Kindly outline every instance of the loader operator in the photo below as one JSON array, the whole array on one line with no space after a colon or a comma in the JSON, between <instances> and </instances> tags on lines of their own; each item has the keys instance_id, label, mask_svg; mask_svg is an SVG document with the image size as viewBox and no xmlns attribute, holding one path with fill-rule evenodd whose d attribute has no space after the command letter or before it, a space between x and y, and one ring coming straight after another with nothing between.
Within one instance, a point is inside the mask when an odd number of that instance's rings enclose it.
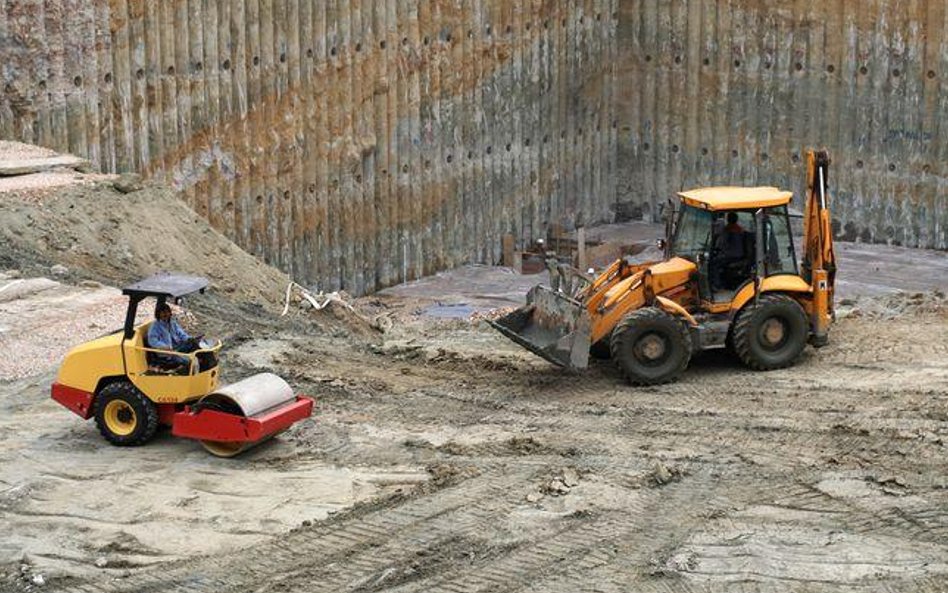
<instances>
[{"instance_id":1,"label":"loader operator","mask_svg":"<svg viewBox=\"0 0 948 593\"><path fill-rule=\"evenodd\" d=\"M711 260L711 273L712 285L714 289L736 288L727 284L734 284L734 279L727 273L730 268L741 267L746 261L748 256L746 252L745 231L739 222L737 212L728 212L726 218L727 224L722 228L716 224L715 256Z\"/></svg>"},{"instance_id":2,"label":"loader operator","mask_svg":"<svg viewBox=\"0 0 948 593\"><path fill-rule=\"evenodd\" d=\"M189 353L199 349L200 336L193 338L184 331L172 315L171 307L166 302L161 302L156 305L155 312L155 319L148 331L147 339L149 348L174 352ZM150 353L150 362L155 366L163 370L187 371L189 361L186 357Z\"/></svg>"}]
</instances>

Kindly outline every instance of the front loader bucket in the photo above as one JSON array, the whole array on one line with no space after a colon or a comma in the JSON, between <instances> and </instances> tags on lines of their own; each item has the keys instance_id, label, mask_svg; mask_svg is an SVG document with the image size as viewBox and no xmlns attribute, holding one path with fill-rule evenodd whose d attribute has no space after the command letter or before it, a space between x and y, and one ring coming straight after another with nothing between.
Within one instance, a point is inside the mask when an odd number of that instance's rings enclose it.
<instances>
[{"instance_id":1,"label":"front loader bucket","mask_svg":"<svg viewBox=\"0 0 948 593\"><path fill-rule=\"evenodd\" d=\"M314 401L306 397L295 395L289 385L278 376L268 373L262 373L219 389L203 398L193 406L174 415L172 433L176 436L199 440L208 452L220 457L233 457L289 428L293 423L311 416Z\"/></svg>"},{"instance_id":2,"label":"front loader bucket","mask_svg":"<svg viewBox=\"0 0 948 593\"><path fill-rule=\"evenodd\" d=\"M588 313L582 304L562 294L541 286L536 286L528 293L526 305L503 317L489 322L493 327L518 344L556 365L572 369L585 369L588 364L591 334L591 324Z\"/></svg>"}]
</instances>

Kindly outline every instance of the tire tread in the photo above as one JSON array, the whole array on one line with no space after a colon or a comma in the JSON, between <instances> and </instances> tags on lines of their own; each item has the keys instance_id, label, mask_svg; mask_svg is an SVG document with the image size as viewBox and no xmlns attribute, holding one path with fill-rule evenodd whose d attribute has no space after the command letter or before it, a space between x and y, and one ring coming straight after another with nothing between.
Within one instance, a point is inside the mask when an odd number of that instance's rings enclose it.
<instances>
[{"instance_id":1,"label":"tire tread","mask_svg":"<svg viewBox=\"0 0 948 593\"><path fill-rule=\"evenodd\" d=\"M749 303L739 313L733 325L731 336L731 342L735 353L746 366L754 370L761 371L775 370L789 367L794 365L799 357L800 352L795 356L778 364L769 364L756 357L751 348L751 326L755 318L754 314L757 310ZM805 318L805 314L797 301L782 293L769 293L760 295L759 299L760 305L788 303L799 309L800 314Z\"/></svg>"},{"instance_id":2,"label":"tire tread","mask_svg":"<svg viewBox=\"0 0 948 593\"><path fill-rule=\"evenodd\" d=\"M637 386L649 386L665 384L676 380L687 367L693 352L693 346L690 333L686 326L677 319L663 310L655 307L644 307L628 314L616 325L611 334L610 347L612 357L620 371L624 374L630 383ZM621 341L623 333L629 331L637 325L644 322L653 321L662 322L671 319L679 332L684 353L680 358L678 364L672 371L659 378L652 379L632 374L624 367L621 352Z\"/></svg>"},{"instance_id":3,"label":"tire tread","mask_svg":"<svg viewBox=\"0 0 948 593\"><path fill-rule=\"evenodd\" d=\"M110 443L117 446L140 446L151 440L157 431L159 420L157 408L154 403L129 382L125 380L111 383L102 388L96 396L94 404L94 416L97 427L101 435ZM138 410L143 410L144 430L127 437L117 437L110 432L101 419L100 408L113 398L113 394L117 395L129 402Z\"/></svg>"}]
</instances>

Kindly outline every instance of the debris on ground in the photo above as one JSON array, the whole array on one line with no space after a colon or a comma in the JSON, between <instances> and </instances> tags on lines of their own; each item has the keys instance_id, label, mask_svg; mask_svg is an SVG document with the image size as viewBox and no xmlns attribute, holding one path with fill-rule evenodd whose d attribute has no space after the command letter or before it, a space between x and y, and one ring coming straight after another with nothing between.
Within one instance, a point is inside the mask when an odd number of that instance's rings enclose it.
<instances>
[{"instance_id":1,"label":"debris on ground","mask_svg":"<svg viewBox=\"0 0 948 593\"><path fill-rule=\"evenodd\" d=\"M295 282L291 281L285 288L281 317L289 316L291 310L300 315L305 315L317 323L325 326L327 331L339 336L348 336L374 342L383 331L377 322L369 319L353 306L351 297L342 290L329 293L311 291Z\"/></svg>"},{"instance_id":2,"label":"debris on ground","mask_svg":"<svg viewBox=\"0 0 948 593\"><path fill-rule=\"evenodd\" d=\"M659 461L654 464L649 475L650 480L653 485L661 487L673 482L680 480L683 474L680 468L672 466L671 467Z\"/></svg>"},{"instance_id":3,"label":"debris on ground","mask_svg":"<svg viewBox=\"0 0 948 593\"><path fill-rule=\"evenodd\" d=\"M654 559L650 562L651 568L650 572L651 576L672 577L681 576L682 573L692 572L698 568L699 562L695 554L690 551L682 551L673 554L664 560L660 559Z\"/></svg>"},{"instance_id":4,"label":"debris on ground","mask_svg":"<svg viewBox=\"0 0 948 593\"><path fill-rule=\"evenodd\" d=\"M290 282L286 290L284 306L281 316L286 316L289 311L291 300L292 298L304 308L308 306L317 311L321 311L327 307L334 304L341 306L351 312L355 311L341 292L326 293L322 292L314 293L295 282Z\"/></svg>"},{"instance_id":5,"label":"debris on ground","mask_svg":"<svg viewBox=\"0 0 948 593\"><path fill-rule=\"evenodd\" d=\"M572 489L580 484L579 475L575 469L570 467L566 467L553 477L541 488L541 492L552 496L562 496L570 493Z\"/></svg>"},{"instance_id":6,"label":"debris on ground","mask_svg":"<svg viewBox=\"0 0 948 593\"><path fill-rule=\"evenodd\" d=\"M119 176L113 182L113 187L122 194L127 194L143 190L145 186L143 179L140 175L133 173L126 173Z\"/></svg>"},{"instance_id":7,"label":"debris on ground","mask_svg":"<svg viewBox=\"0 0 948 593\"><path fill-rule=\"evenodd\" d=\"M842 299L837 308L837 318L856 317L878 320L889 320L898 319L908 315L918 315L943 313L948 312L948 297L943 291L936 291L911 293L899 292L889 295L876 297L855 299Z\"/></svg>"}]
</instances>

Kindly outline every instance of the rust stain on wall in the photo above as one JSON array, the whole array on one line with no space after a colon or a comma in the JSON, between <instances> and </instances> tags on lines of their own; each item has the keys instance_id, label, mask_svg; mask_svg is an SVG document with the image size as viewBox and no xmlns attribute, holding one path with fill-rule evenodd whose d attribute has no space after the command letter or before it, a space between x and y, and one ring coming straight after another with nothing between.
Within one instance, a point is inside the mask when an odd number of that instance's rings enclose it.
<instances>
[{"instance_id":1,"label":"rust stain on wall","mask_svg":"<svg viewBox=\"0 0 948 593\"><path fill-rule=\"evenodd\" d=\"M680 189L709 184L772 184L800 191L803 182L802 151L809 146L826 146L833 152L836 232L845 239L947 249L948 241L948 79L948 12L944 0L827 0L823 2L789 2L781 0L624 0L620 1L618 110L620 119L618 199L622 216L656 218L659 204Z\"/></svg>"},{"instance_id":2,"label":"rust stain on wall","mask_svg":"<svg viewBox=\"0 0 948 593\"><path fill-rule=\"evenodd\" d=\"M568 227L613 219L617 129L613 96L616 53L617 0L173 0L24 0L0 6L0 33L3 55L0 137L29 141L89 157L103 171L138 171L173 184L194 209L246 249L310 284L361 294L466 262L498 262L503 234L512 233L522 244L543 236L552 224Z\"/></svg>"}]
</instances>

